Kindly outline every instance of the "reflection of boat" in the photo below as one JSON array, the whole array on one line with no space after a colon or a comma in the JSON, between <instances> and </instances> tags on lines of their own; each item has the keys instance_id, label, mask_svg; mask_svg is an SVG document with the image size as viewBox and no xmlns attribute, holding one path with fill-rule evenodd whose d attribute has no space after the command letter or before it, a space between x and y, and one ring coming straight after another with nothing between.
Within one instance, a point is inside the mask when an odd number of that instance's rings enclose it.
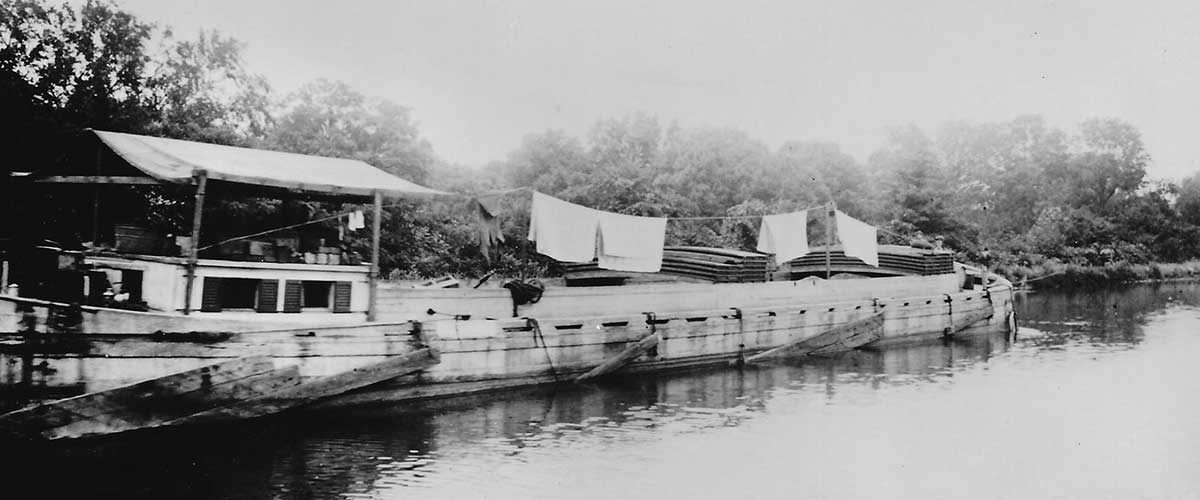
<instances>
[{"instance_id":1,"label":"reflection of boat","mask_svg":"<svg viewBox=\"0 0 1200 500\"><path fill-rule=\"evenodd\" d=\"M181 257L136 252L144 238L108 251L67 258L45 249L11 260L24 297L0 296L0 384L35 395L72 390L85 394L0 417L0 424L20 434L56 438L267 414L319 399L352 402L381 399L421 399L574 379L606 363L609 372L637 373L724 363L789 344L799 345L867 317L881 317L858 342L883 342L1012 329L1011 286L1003 280L983 281L979 271L945 265L938 272L893 271L865 279L805 279L754 283L686 283L540 289L518 282L503 288L416 288L377 282L375 265L340 262L322 244L316 250L327 257L284 263L267 244L243 246L237 260L210 255L201 259L199 232L204 196L242 194L248 185L275 196L313 195L373 203L377 222L383 196L434 196L440 193L396 179L363 163L100 132L101 157L115 165L102 176L59 172L29 176L30 183L180 184L195 187L194 225ZM119 280L141 311L111 302L101 282ZM380 225L374 224L376 256ZM848 338L830 339L849 348Z\"/></svg>"},{"instance_id":2,"label":"reflection of boat","mask_svg":"<svg viewBox=\"0 0 1200 500\"><path fill-rule=\"evenodd\" d=\"M755 418L767 406L796 404L796 399L847 405L846 394L859 390L887 390L890 383L947 380L950 367L980 361L1005 349L1005 335L973 335L952 341L912 344L856 351L803 363L780 363L742 370L714 369L618 378L599 389L582 385L542 386L401 404L319 408L306 412L304 418L198 428L170 434L172 446L164 449L161 438L152 433L72 446L27 446L18 453L13 449L0 460L13 490L45 484L60 470L75 470L74 480L57 490L63 495L101 497L128 495L131 483L147 496L179 491L180 485L202 485L203 490L216 497L280 497L301 492L328 497L360 495L379 497L393 496L382 490L427 482L440 485L460 481L487 481L471 471L482 463L502 465L541 444L566 452L586 445L588 437L641 447L684 425L688 432L702 426L727 426Z\"/></svg>"}]
</instances>

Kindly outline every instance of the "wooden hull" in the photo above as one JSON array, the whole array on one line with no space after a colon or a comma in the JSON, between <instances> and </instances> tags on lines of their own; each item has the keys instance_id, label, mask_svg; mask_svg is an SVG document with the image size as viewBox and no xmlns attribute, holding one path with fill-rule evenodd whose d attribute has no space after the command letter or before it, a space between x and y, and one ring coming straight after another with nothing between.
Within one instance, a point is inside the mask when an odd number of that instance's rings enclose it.
<instances>
[{"instance_id":1,"label":"wooden hull","mask_svg":"<svg viewBox=\"0 0 1200 500\"><path fill-rule=\"evenodd\" d=\"M541 313L523 318L486 319L489 312L512 307L507 296L496 296L495 291L443 291L415 290L406 308L430 308L431 301L444 301L457 295L468 298L445 304L463 311L415 318L381 308L386 322L247 330L215 335L139 331L5 334L0 339L0 386L34 397L90 393L245 356L268 356L276 368L295 367L301 380L313 382L379 363L428 347L438 354L439 362L416 372L333 397L329 404L442 397L509 387L572 380L625 353L615 371L626 374L689 368L739 360L786 344L821 335L841 325L880 314L883 322L876 344L1012 329L1012 293L1006 282L986 290L957 290L956 278L943 276L721 285L688 285L673 294L654 287L610 287L591 291L591 306L585 307L588 289L551 290L536 306L518 312ZM655 340L640 351L629 348L653 335Z\"/></svg>"}]
</instances>

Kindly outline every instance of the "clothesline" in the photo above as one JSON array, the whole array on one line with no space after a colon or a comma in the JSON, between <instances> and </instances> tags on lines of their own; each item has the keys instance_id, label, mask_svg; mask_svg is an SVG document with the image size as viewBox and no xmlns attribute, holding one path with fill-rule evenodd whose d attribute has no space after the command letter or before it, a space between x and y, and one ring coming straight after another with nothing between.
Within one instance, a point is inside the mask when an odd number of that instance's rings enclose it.
<instances>
[{"instance_id":1,"label":"clothesline","mask_svg":"<svg viewBox=\"0 0 1200 500\"><path fill-rule=\"evenodd\" d=\"M758 214L756 215L722 216L694 216L672 217L664 217L669 220L679 220L683 221L694 220L737 220L763 218L772 214ZM829 204L820 204L813 206L790 211L792 212L796 212L812 210L825 207Z\"/></svg>"},{"instance_id":2,"label":"clothesline","mask_svg":"<svg viewBox=\"0 0 1200 500\"><path fill-rule=\"evenodd\" d=\"M689 216L667 217L654 217L657 218L664 218L668 220L679 221L718 220L737 220L761 218L770 214L758 214L756 215L716 216ZM536 191L529 187L521 187L509 189L482 193L472 196L475 198L508 194L525 191ZM800 209L792 210L794 212L810 210L821 208L827 206L827 203L820 204Z\"/></svg>"},{"instance_id":3,"label":"clothesline","mask_svg":"<svg viewBox=\"0 0 1200 500\"><path fill-rule=\"evenodd\" d=\"M198 248L197 251L202 251L228 243L296 228L328 221L352 214L361 210L357 209L342 212L332 215L300 223L275 228L250 234L243 235L227 239ZM383 205L382 208L389 208L402 205L404 203L394 203Z\"/></svg>"},{"instance_id":4,"label":"clothesline","mask_svg":"<svg viewBox=\"0 0 1200 500\"><path fill-rule=\"evenodd\" d=\"M304 222L239 236L227 239L201 247L197 251L202 251L232 242L324 222L352 214L359 210L351 210ZM760 214L758 215L717 216L697 216L663 217L670 221L736 220L741 220L761 218L771 214ZM475 198L486 196L502 195L525 191L535 191L529 187L519 187L510 189L482 193L470 197ZM822 208L828 205L824 203L793 211L796 212ZM906 238L904 236L880 227L876 228L880 231L899 238ZM382 206L388 208L403 205L403 203L393 203Z\"/></svg>"}]
</instances>

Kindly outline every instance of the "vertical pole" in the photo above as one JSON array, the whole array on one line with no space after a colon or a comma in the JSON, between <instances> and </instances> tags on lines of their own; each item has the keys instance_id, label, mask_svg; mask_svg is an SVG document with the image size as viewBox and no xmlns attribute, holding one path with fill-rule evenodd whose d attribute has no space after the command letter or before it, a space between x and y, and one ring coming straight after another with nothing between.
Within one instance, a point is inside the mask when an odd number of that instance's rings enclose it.
<instances>
[{"instance_id":1,"label":"vertical pole","mask_svg":"<svg viewBox=\"0 0 1200 500\"><path fill-rule=\"evenodd\" d=\"M382 200L382 194L375 190L373 204L372 237L371 262L368 276L369 282L367 321L373 321L376 319L377 286L379 269L381 226Z\"/></svg>"},{"instance_id":2,"label":"vertical pole","mask_svg":"<svg viewBox=\"0 0 1200 500\"><path fill-rule=\"evenodd\" d=\"M99 248L99 232L100 192L102 188L101 184L97 183L93 186L92 195L91 232L92 250ZM103 147L98 144L95 161L95 172L97 176L101 175Z\"/></svg>"},{"instance_id":3,"label":"vertical pole","mask_svg":"<svg viewBox=\"0 0 1200 500\"><path fill-rule=\"evenodd\" d=\"M825 227L826 243L826 257L825 261L826 269L825 278L828 279L831 277L831 257L833 241L834 212L836 209L836 205L831 201L827 206L827 215Z\"/></svg>"},{"instance_id":4,"label":"vertical pole","mask_svg":"<svg viewBox=\"0 0 1200 500\"><path fill-rule=\"evenodd\" d=\"M194 174L197 187L195 195L191 234L191 239L188 251L183 314L188 315L191 309L195 278L195 273L198 261L199 241L202 222L202 217L207 181L206 171L200 170Z\"/></svg>"}]
</instances>

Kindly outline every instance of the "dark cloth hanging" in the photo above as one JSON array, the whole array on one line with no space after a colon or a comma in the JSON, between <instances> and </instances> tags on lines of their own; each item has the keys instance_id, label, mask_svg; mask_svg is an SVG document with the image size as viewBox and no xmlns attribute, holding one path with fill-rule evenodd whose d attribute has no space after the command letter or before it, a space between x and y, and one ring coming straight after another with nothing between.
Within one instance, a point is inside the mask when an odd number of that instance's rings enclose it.
<instances>
[{"instance_id":1,"label":"dark cloth hanging","mask_svg":"<svg viewBox=\"0 0 1200 500\"><path fill-rule=\"evenodd\" d=\"M502 193L478 196L472 199L472 203L475 207L478 219L479 243L480 251L484 256L489 265L492 263L492 253L498 244L505 241L498 217Z\"/></svg>"}]
</instances>

